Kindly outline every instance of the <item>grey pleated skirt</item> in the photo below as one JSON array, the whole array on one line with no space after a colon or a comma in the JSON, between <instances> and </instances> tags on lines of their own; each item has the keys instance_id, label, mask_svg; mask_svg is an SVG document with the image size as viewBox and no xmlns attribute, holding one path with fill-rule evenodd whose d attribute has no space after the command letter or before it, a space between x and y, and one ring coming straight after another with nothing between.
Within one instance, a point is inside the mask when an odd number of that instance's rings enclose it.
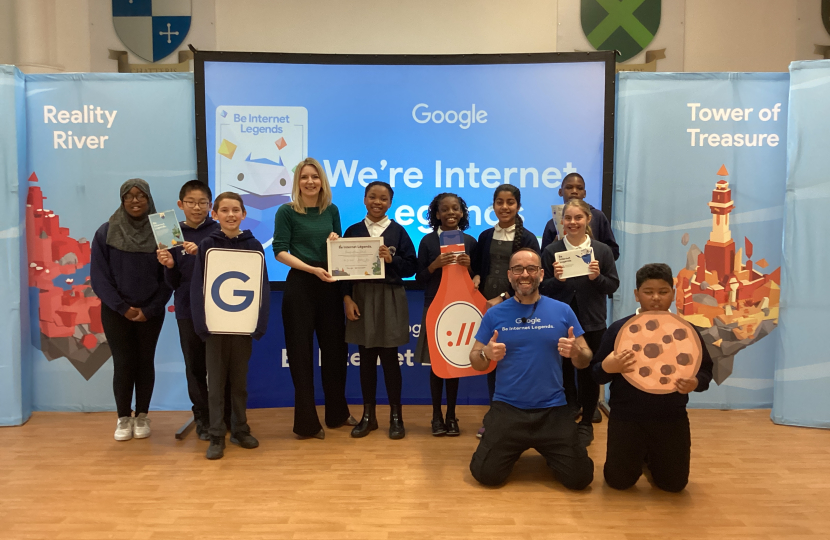
<instances>
[{"instance_id":1,"label":"grey pleated skirt","mask_svg":"<svg viewBox=\"0 0 830 540\"><path fill-rule=\"evenodd\" d=\"M346 342L371 348L378 347L398 347L409 343L409 324L407 299L405 290L403 286L384 283L374 283L360 282L355 284L351 295L358 307L361 317L356 321L346 320Z\"/></svg>"}]
</instances>

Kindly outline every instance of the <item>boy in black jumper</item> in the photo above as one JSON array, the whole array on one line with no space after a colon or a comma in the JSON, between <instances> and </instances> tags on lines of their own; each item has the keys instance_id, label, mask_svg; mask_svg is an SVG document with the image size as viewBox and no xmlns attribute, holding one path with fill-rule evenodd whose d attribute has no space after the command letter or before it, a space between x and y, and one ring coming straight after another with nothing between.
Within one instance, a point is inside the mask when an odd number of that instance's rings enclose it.
<instances>
[{"instance_id":1,"label":"boy in black jumper","mask_svg":"<svg viewBox=\"0 0 830 540\"><path fill-rule=\"evenodd\" d=\"M198 437L202 440L209 440L209 412L205 344L196 333L193 324L190 303L190 288L199 243L214 232L220 229L219 224L209 216L212 196L210 188L201 181L192 180L185 183L180 189L178 206L184 213L186 219L180 225L185 240L182 248L160 249L157 253L158 260L165 268L165 281L174 291L175 314L180 336L180 342L185 362L187 385Z\"/></svg>"},{"instance_id":2,"label":"boy in black jumper","mask_svg":"<svg viewBox=\"0 0 830 540\"><path fill-rule=\"evenodd\" d=\"M206 253L212 248L234 249L263 252L262 244L254 237L250 230L240 230L240 225L246 214L244 203L237 193L225 192L217 196L213 209L213 216L222 227L203 240L199 245L191 286L191 305L194 327L199 337L206 342L206 361L209 389L210 429L210 445L206 454L207 459L220 459L224 454L226 428L224 416L226 383L230 388L230 399L234 423L230 441L246 449L258 448L259 441L251 435L247 420L247 382L248 364L252 350L252 338L258 340L265 334L268 322L270 290L267 268L263 266L259 313L255 330L251 335L221 334L211 334L206 325L204 289L204 276Z\"/></svg>"},{"instance_id":3,"label":"boy in black jumper","mask_svg":"<svg viewBox=\"0 0 830 540\"><path fill-rule=\"evenodd\" d=\"M686 409L690 391L706 391L711 380L713 364L705 345L698 334L703 354L700 369L695 377L675 380L675 392L668 394L651 394L635 388L621 374L633 372L634 354L629 349L615 354L614 345L619 331L634 314L615 322L608 328L591 362L592 375L598 384L611 383L610 413L607 438L607 452L604 474L607 484L613 488L622 490L633 486L644 472L650 472L653 485L668 492L680 492L688 482L691 443L689 422ZM636 313L648 311L668 311L674 298L673 275L669 266L661 263L646 264L637 271L635 297L641 306Z\"/></svg>"}]
</instances>

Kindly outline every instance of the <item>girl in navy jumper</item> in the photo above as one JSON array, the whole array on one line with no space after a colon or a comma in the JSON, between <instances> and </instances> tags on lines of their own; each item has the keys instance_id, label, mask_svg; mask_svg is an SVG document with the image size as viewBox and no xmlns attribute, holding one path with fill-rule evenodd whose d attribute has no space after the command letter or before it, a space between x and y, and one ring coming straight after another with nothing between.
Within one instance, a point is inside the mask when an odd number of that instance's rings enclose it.
<instances>
[{"instance_id":1,"label":"girl in navy jumper","mask_svg":"<svg viewBox=\"0 0 830 540\"><path fill-rule=\"evenodd\" d=\"M383 237L384 245L379 248L379 257L385 261L385 280L343 281L346 318L346 342L358 344L360 356L360 375L364 406L364 412L360 422L351 432L352 437L359 438L378 428L376 416L376 397L377 375L376 361L379 357L383 368L390 409L389 438L400 439L405 436L401 407L402 378L398 355L398 347L409 342L409 328L408 305L402 279L414 275L417 270L417 258L413 243L403 227L386 216L393 197L393 189L386 182L374 181L366 186L364 200L367 210L367 218L350 226L344 234L344 238L357 237Z\"/></svg>"},{"instance_id":2,"label":"girl in navy jumper","mask_svg":"<svg viewBox=\"0 0 830 540\"><path fill-rule=\"evenodd\" d=\"M472 266L475 277L474 281L491 307L513 296L513 290L508 278L508 267L510 256L521 248L531 248L539 253L539 245L536 235L524 228L522 218L517 214L521 208L521 191L511 184L502 184L495 189L493 197L493 209L498 219L498 225L482 232L478 239L478 248L472 262ZM495 370L487 374L488 389L491 401L495 390ZM478 433L479 438L483 432L483 427Z\"/></svg>"},{"instance_id":3,"label":"girl in navy jumper","mask_svg":"<svg viewBox=\"0 0 830 540\"><path fill-rule=\"evenodd\" d=\"M424 306L420 332L415 355L418 362L424 364L430 364L429 350L426 335L426 314L440 286L443 267L454 262L470 269L472 257L476 251L476 240L471 236L464 234L465 253L457 256L451 253L440 253L440 233L446 230L465 230L470 226L467 205L461 197L451 193L443 193L436 196L429 205L428 216L433 232L425 236L419 245L417 282L425 287ZM446 379L447 412L445 421L441 409L442 393L445 380L430 371L430 384L433 409L432 432L434 436L458 436L460 431L455 413L459 384L458 378Z\"/></svg>"},{"instance_id":4,"label":"girl in navy jumper","mask_svg":"<svg viewBox=\"0 0 830 540\"><path fill-rule=\"evenodd\" d=\"M165 282L163 270L156 257L156 244L147 215L156 212L148 183L141 179L131 179L120 187L121 204L109 220L97 230L92 244L90 277L92 289L101 300L101 316L105 334L113 356L113 388L118 414L117 427L114 436L118 441L149 437L151 430L147 416L154 386L154 358L156 345L164 320L164 309L172 291ZM133 391L136 400L135 418L131 418Z\"/></svg>"},{"instance_id":5,"label":"girl in navy jumper","mask_svg":"<svg viewBox=\"0 0 830 540\"><path fill-rule=\"evenodd\" d=\"M258 440L251 435L247 419L247 381L248 365L252 349L252 339L260 340L267 328L269 310L270 290L266 265L263 266L259 313L255 331L251 335L221 334L210 333L206 324L204 290L205 257L208 250L214 248L245 250L263 252L262 245L249 230L240 231L240 223L247 215L240 195L232 192L225 192L217 196L214 206L213 216L222 228L200 242L191 285L191 307L195 332L206 342L206 366L207 370L210 428L210 445L206 454L207 459L219 459L224 455L226 427L224 415L226 383L229 387L233 422L233 430L230 441L246 449L258 448Z\"/></svg>"},{"instance_id":6,"label":"girl in navy jumper","mask_svg":"<svg viewBox=\"0 0 830 540\"><path fill-rule=\"evenodd\" d=\"M556 241L547 246L541 259L545 278L542 284L542 294L570 305L585 332L584 337L592 351L596 352L606 328L606 298L617 290L619 283L612 249L593 238L590 224L592 216L591 209L583 200L572 199L564 205L562 227L566 234L564 238ZM582 414L579 427L580 442L587 447L593 439L593 418L599 396L599 387L592 379L589 367L577 370L577 389L573 383L573 364L565 358L563 362L563 384L569 404L582 406ZM562 279L563 268L555 259L556 252L593 247L594 259L589 265L590 275Z\"/></svg>"}]
</instances>

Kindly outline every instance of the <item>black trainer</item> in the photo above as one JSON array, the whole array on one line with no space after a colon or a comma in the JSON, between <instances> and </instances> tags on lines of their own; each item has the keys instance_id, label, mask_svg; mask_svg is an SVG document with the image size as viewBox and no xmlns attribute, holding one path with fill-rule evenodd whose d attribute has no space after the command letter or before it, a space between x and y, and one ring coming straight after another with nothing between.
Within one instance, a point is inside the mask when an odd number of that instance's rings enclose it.
<instances>
[{"instance_id":1,"label":"black trainer","mask_svg":"<svg viewBox=\"0 0 830 540\"><path fill-rule=\"evenodd\" d=\"M206 454L206 458L210 460L214 460L223 458L225 446L225 441L224 437L220 437L210 436L210 444L207 450Z\"/></svg>"},{"instance_id":2,"label":"black trainer","mask_svg":"<svg viewBox=\"0 0 830 540\"><path fill-rule=\"evenodd\" d=\"M431 423L432 429L432 436L442 436L447 434L447 428L442 418L434 418Z\"/></svg>"},{"instance_id":3,"label":"black trainer","mask_svg":"<svg viewBox=\"0 0 830 540\"><path fill-rule=\"evenodd\" d=\"M259 441L253 436L249 433L238 433L236 434L232 434L230 438L230 442L241 447L245 449L253 449L259 447Z\"/></svg>"}]
</instances>

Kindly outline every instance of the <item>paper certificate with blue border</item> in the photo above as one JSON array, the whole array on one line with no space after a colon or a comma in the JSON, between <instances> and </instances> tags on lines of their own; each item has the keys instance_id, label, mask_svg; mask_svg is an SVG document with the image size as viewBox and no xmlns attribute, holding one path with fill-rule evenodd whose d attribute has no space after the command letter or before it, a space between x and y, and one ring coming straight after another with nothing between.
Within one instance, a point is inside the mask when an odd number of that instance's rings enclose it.
<instances>
[{"instance_id":1,"label":"paper certificate with blue border","mask_svg":"<svg viewBox=\"0 0 830 540\"><path fill-rule=\"evenodd\" d=\"M341 238L327 241L328 272L337 280L385 279L385 262L379 258L379 248L384 245L382 237L362 237L358 238Z\"/></svg>"}]
</instances>

